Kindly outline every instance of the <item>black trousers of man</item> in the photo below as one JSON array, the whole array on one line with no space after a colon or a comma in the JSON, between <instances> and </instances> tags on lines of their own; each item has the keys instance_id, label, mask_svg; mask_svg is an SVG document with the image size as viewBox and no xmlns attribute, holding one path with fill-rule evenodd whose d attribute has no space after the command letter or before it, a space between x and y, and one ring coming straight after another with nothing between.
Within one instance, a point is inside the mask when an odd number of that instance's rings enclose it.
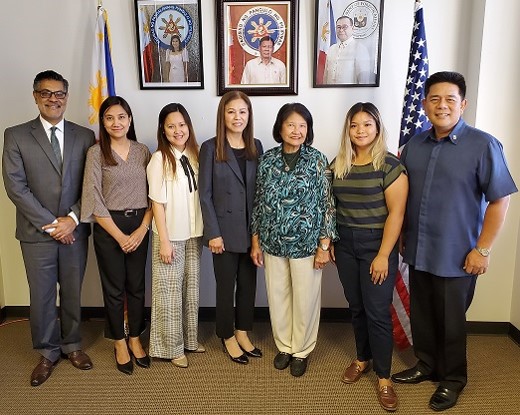
<instances>
[{"instance_id":1,"label":"black trousers of man","mask_svg":"<svg viewBox=\"0 0 520 415\"><path fill-rule=\"evenodd\" d=\"M465 386L467 382L466 334L466 312L473 298L476 282L476 276L450 277L442 277L418 270L410 266L410 316L415 355L419 360L417 367L423 374L430 374L440 382L440 386L451 390L460 392Z\"/></svg>"}]
</instances>

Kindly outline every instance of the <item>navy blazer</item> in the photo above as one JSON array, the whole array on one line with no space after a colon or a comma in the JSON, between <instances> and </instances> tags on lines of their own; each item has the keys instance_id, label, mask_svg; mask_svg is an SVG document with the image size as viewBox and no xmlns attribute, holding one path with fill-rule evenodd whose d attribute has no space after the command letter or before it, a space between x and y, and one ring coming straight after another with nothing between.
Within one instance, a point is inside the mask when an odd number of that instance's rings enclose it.
<instances>
[{"instance_id":1,"label":"navy blazer","mask_svg":"<svg viewBox=\"0 0 520 415\"><path fill-rule=\"evenodd\" d=\"M208 247L209 240L219 237L223 237L225 250L229 252L246 253L251 244L251 235L250 228L255 190L256 175L258 160L246 160L246 177L245 182L232 149L227 142L225 149L228 161L220 162L215 161L216 151L216 139L212 138L204 142L201 146L199 158L199 193L204 225L203 242ZM259 157L264 152L261 142L255 138L255 143Z\"/></svg>"},{"instance_id":2,"label":"navy blazer","mask_svg":"<svg viewBox=\"0 0 520 415\"><path fill-rule=\"evenodd\" d=\"M40 228L54 221L56 217L65 217L73 210L79 220L84 165L88 148L96 142L93 131L68 121L64 122L63 166L60 170L49 139L38 116L37 119L6 129L4 135L3 161L2 168L4 184L8 195L16 207L16 238L23 242L46 242L53 238ZM90 225L79 223L74 232L74 238L79 239L87 238L90 233Z\"/></svg>"}]
</instances>

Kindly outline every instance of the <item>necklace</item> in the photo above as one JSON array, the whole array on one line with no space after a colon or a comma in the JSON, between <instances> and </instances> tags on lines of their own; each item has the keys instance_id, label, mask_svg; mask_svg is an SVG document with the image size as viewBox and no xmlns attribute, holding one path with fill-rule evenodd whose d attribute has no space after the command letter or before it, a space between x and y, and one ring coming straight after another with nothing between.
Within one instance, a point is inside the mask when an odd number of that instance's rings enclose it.
<instances>
[{"instance_id":1,"label":"necklace","mask_svg":"<svg viewBox=\"0 0 520 415\"><path fill-rule=\"evenodd\" d=\"M300 155L300 150L297 151L293 153L286 153L282 151L282 159L285 165L284 170L287 172L294 169L296 165Z\"/></svg>"}]
</instances>

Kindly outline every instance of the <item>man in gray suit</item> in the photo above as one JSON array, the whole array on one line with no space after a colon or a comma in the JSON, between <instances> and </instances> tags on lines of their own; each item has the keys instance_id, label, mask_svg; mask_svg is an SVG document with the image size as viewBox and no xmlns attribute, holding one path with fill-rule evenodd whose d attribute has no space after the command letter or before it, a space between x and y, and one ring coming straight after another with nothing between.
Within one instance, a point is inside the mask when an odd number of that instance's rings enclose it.
<instances>
[{"instance_id":1,"label":"man in gray suit","mask_svg":"<svg viewBox=\"0 0 520 415\"><path fill-rule=\"evenodd\" d=\"M2 169L4 184L8 195L16 207L16 237L20 243L30 290L30 319L33 347L42 355L31 376L31 386L38 386L47 380L62 355L67 357L76 368L84 370L92 368L92 363L88 355L81 350L81 338L79 329L81 317L81 287L86 264L90 225L78 223L85 157L88 148L95 143L94 133L88 129L64 120L64 115L68 98L68 82L58 73L49 70L40 73L34 78L33 95L40 113L38 118L5 130ZM56 308L57 284L59 284L60 312Z\"/></svg>"}]
</instances>

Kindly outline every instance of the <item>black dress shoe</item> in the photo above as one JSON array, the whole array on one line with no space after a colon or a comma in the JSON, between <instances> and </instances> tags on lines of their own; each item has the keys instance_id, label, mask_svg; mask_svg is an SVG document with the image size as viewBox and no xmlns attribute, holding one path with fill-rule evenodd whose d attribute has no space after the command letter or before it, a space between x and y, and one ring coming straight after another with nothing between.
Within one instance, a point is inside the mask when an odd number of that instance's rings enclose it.
<instances>
[{"instance_id":1,"label":"black dress shoe","mask_svg":"<svg viewBox=\"0 0 520 415\"><path fill-rule=\"evenodd\" d=\"M254 348L253 350L249 351L245 350L241 345L240 348L244 351L247 356L253 357L260 358L263 356L262 352L259 348L255 347Z\"/></svg>"},{"instance_id":2,"label":"black dress shoe","mask_svg":"<svg viewBox=\"0 0 520 415\"><path fill-rule=\"evenodd\" d=\"M391 376L392 381L397 383L412 384L416 384L428 380L432 380L432 374L426 374L417 369L417 367L415 367L396 373Z\"/></svg>"},{"instance_id":3,"label":"black dress shoe","mask_svg":"<svg viewBox=\"0 0 520 415\"><path fill-rule=\"evenodd\" d=\"M131 358L128 362L127 362L123 364L119 364L117 360L117 353L115 349L114 348L114 352L116 363L117 369L121 372L128 375L132 375L133 371L133 363Z\"/></svg>"},{"instance_id":4,"label":"black dress shoe","mask_svg":"<svg viewBox=\"0 0 520 415\"><path fill-rule=\"evenodd\" d=\"M429 404L430 408L436 411L442 411L450 408L454 406L457 402L460 392L448 389L444 387L439 386L434 393L430 399Z\"/></svg>"},{"instance_id":5,"label":"black dress shoe","mask_svg":"<svg viewBox=\"0 0 520 415\"><path fill-rule=\"evenodd\" d=\"M53 370L59 361L59 358L54 362L51 361L42 356L38 364L33 371L31 375L31 386L38 386L45 382L50 376Z\"/></svg>"},{"instance_id":6,"label":"black dress shoe","mask_svg":"<svg viewBox=\"0 0 520 415\"><path fill-rule=\"evenodd\" d=\"M151 365L151 360L148 354L145 354L145 356L139 358L135 356L131 350L129 350L130 356L134 358L137 365L143 368L149 368Z\"/></svg>"},{"instance_id":7,"label":"black dress shoe","mask_svg":"<svg viewBox=\"0 0 520 415\"><path fill-rule=\"evenodd\" d=\"M307 365L307 358L305 358L293 357L290 363L290 371L291 375L295 377L299 377L303 375L306 371Z\"/></svg>"},{"instance_id":8,"label":"black dress shoe","mask_svg":"<svg viewBox=\"0 0 520 415\"><path fill-rule=\"evenodd\" d=\"M291 362L292 356L291 354L283 352L280 352L275 356L274 361L274 367L279 370L283 370L287 368Z\"/></svg>"},{"instance_id":9,"label":"black dress shoe","mask_svg":"<svg viewBox=\"0 0 520 415\"><path fill-rule=\"evenodd\" d=\"M230 358L233 362L240 364L245 364L249 363L249 360L245 353L237 357L233 357L229 352L226 347L225 342L223 338L221 338L221 340L223 348L224 353L226 353Z\"/></svg>"}]
</instances>

